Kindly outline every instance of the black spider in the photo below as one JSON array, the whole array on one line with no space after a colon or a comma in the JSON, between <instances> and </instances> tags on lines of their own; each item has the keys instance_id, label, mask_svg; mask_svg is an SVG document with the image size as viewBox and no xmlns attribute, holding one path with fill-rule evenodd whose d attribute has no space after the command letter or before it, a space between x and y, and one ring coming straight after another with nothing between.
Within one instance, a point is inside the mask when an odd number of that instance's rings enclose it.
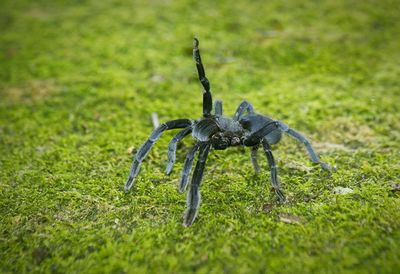
<instances>
[{"instance_id":1,"label":"black spider","mask_svg":"<svg viewBox=\"0 0 400 274\"><path fill-rule=\"evenodd\" d=\"M196 217L200 203L200 194L199 189L202 179L207 156L211 148L218 150L223 150L230 146L246 146L251 147L251 160L256 172L260 171L257 159L257 151L260 145L263 147L271 170L271 182L280 202L284 202L285 198L278 181L275 161L270 146L279 142L283 131L304 144L311 158L312 162L320 164L323 169L330 170L331 166L321 161L308 140L301 134L290 128L285 124L254 112L252 105L245 101L240 104L232 118L223 116L221 101L216 101L214 114L212 114L212 97L210 91L210 84L205 75L205 71L202 63L198 46L199 42L195 37L193 55L198 72L199 79L204 89L203 94L203 118L198 120L184 119L173 120L162 124L153 131L149 138L141 147L136 154L133 161L129 176L125 185L125 191L129 190L133 185L135 179L139 173L140 165L152 146L165 130L184 128L176 134L169 144L168 149L168 161L166 173L170 174L174 163L177 143L190 133L197 142L190 150L185 160L179 187L180 193L185 191L195 155L198 151L198 158L187 196L187 209L184 216L184 225L189 226L193 223Z\"/></svg>"}]
</instances>

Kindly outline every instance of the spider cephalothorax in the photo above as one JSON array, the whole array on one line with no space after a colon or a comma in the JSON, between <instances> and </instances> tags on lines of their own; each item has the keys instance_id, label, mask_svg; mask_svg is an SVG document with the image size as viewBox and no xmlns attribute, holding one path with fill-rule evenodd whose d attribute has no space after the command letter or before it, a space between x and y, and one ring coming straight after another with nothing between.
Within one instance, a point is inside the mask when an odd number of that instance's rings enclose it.
<instances>
[{"instance_id":1,"label":"spider cephalothorax","mask_svg":"<svg viewBox=\"0 0 400 274\"><path fill-rule=\"evenodd\" d=\"M189 226L195 221L200 203L200 193L199 188L202 180L205 164L210 148L220 150L239 145L251 147L251 158L255 172L261 172L257 159L257 149L262 146L267 158L270 167L271 177L271 182L280 202L284 202L285 198L278 181L275 161L270 146L279 142L283 132L296 139L304 144L311 158L312 162L320 164L323 169L330 170L330 166L321 161L308 140L301 134L281 122L259 114L255 113L252 105L245 101L240 104L232 118L223 115L222 101L215 101L214 113L212 113L212 99L209 82L205 75L205 71L202 63L198 46L199 42L195 37L193 55L197 68L200 81L204 89L203 94L203 118L198 120L184 119L173 120L162 124L153 131L149 138L141 147L136 154L133 161L129 176L125 185L125 190L128 191L133 185L135 179L139 173L140 165L152 146L165 130L182 128L182 130L175 135L168 147L168 161L166 173L170 174L174 163L177 143L190 133L197 142L190 150L186 157L179 186L179 191L184 192L187 186L190 173L195 155L198 153L198 159L191 180L187 197L187 209L184 216L184 225Z\"/></svg>"},{"instance_id":2,"label":"spider cephalothorax","mask_svg":"<svg viewBox=\"0 0 400 274\"><path fill-rule=\"evenodd\" d=\"M244 131L242 127L238 121L235 121L230 118L219 116L209 116L211 117L204 118L199 121L194 122L193 130L192 134L195 139L201 142L209 142L213 148L217 150L221 150L225 149L230 146L236 146L242 144L240 139L243 135Z\"/></svg>"}]
</instances>

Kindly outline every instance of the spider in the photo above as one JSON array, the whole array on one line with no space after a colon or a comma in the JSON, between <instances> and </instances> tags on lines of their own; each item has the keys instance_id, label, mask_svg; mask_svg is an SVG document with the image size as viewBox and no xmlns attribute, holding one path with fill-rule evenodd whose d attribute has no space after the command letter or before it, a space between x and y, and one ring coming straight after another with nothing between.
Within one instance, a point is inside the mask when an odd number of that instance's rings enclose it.
<instances>
[{"instance_id":1,"label":"spider","mask_svg":"<svg viewBox=\"0 0 400 274\"><path fill-rule=\"evenodd\" d=\"M215 101L214 112L212 114L212 96L210 90L210 84L205 74L205 70L200 55L198 38L194 38L193 57L195 61L200 82L203 88L203 117L197 120L187 119L179 119L166 122L156 128L135 155L125 187L126 192L131 189L139 172L141 164L153 145L165 130L181 129L170 142L168 148L168 161L166 169L167 175L171 173L176 157L177 143L190 134L197 142L190 150L186 156L179 186L179 192L184 192L188 184L190 174L196 153L198 153L198 157L187 195L187 208L184 214L183 225L188 226L192 225L197 215L200 204L200 189L207 157L210 149L223 150L231 146L242 146L251 147L251 160L256 173L260 172L260 167L257 158L257 152L260 146L264 150L270 169L272 187L281 203L285 202L285 197L279 184L275 162L271 149L271 145L277 144L284 133L303 143L313 163L318 163L325 171L332 168L326 163L322 162L310 143L303 135L281 122L255 112L253 106L245 100L240 104L232 118L223 115L222 101Z\"/></svg>"}]
</instances>

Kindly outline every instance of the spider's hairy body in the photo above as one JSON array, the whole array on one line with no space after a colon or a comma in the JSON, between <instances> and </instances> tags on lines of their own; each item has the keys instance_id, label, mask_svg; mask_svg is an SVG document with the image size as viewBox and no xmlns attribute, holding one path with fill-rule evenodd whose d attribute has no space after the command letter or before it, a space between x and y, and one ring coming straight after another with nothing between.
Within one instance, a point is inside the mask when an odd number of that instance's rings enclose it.
<instances>
[{"instance_id":1,"label":"spider's hairy body","mask_svg":"<svg viewBox=\"0 0 400 274\"><path fill-rule=\"evenodd\" d=\"M286 124L255 112L252 105L245 101L240 104L232 118L223 115L222 102L216 100L213 113L212 97L210 90L210 83L206 77L204 67L201 60L198 41L195 37L193 55L196 65L200 82L204 88L203 97L203 118L197 120L181 119L165 122L154 130L147 141L143 144L134 157L130 173L125 185L125 190L128 191L133 185L135 179L139 173L141 164L153 145L165 130L181 129L171 141L168 147L168 162L166 170L167 175L171 173L176 157L177 143L187 136L191 134L196 143L190 150L186 156L178 191L183 192L189 187L187 195L187 209L184 216L184 225L189 226L193 223L197 215L200 204L200 186L207 157L210 149L223 150L231 146L240 146L251 147L251 159L256 173L261 171L257 158L257 150L262 147L267 158L271 174L271 183L280 202L284 202L285 198L278 180L275 162L270 146L279 142L284 132L304 144L313 163L320 164L323 169L330 170L330 166L321 161L308 140L300 133L290 128ZM193 163L196 154L198 154L198 159L189 185L189 178Z\"/></svg>"}]
</instances>

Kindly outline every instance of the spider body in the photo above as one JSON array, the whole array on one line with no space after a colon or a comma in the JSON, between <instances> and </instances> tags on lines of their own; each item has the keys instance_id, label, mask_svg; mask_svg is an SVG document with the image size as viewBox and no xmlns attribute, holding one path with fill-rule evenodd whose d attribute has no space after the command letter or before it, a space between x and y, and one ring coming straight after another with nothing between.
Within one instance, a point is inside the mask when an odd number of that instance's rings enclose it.
<instances>
[{"instance_id":1,"label":"spider body","mask_svg":"<svg viewBox=\"0 0 400 274\"><path fill-rule=\"evenodd\" d=\"M225 149L230 146L235 146L240 145L240 138L243 134L244 130L239 122L227 117L219 116L213 116L206 118L202 119L194 124L192 136L199 142L210 142L213 148L217 150L221 150Z\"/></svg>"},{"instance_id":2,"label":"spider body","mask_svg":"<svg viewBox=\"0 0 400 274\"><path fill-rule=\"evenodd\" d=\"M270 146L279 142L284 132L304 144L312 162L320 164L323 169L330 170L330 166L321 161L309 141L300 133L290 128L286 124L255 112L252 105L245 101L240 104L232 118L223 115L222 102L217 100L212 114L212 99L209 82L205 75L205 71L202 63L198 46L199 42L195 37L193 54L200 81L204 89L203 94L203 116L200 120L180 119L166 122L162 124L153 131L149 138L141 147L135 155L129 175L125 185L125 190L128 191L132 186L139 172L141 164L153 145L165 130L182 128L182 130L175 135L168 146L168 161L166 173L170 174L176 158L177 143L190 134L196 140L196 144L191 148L186 157L178 190L183 193L188 185L189 178L196 153L198 154L198 159L192 176L187 195L187 209L184 216L184 225L189 226L193 223L197 215L200 204L200 187L207 157L211 148L215 150L223 150L231 146L242 146L251 147L251 158L255 172L260 172L257 156L258 149L262 146L270 168L272 186L280 202L285 202L285 197L279 184L275 162Z\"/></svg>"}]
</instances>

